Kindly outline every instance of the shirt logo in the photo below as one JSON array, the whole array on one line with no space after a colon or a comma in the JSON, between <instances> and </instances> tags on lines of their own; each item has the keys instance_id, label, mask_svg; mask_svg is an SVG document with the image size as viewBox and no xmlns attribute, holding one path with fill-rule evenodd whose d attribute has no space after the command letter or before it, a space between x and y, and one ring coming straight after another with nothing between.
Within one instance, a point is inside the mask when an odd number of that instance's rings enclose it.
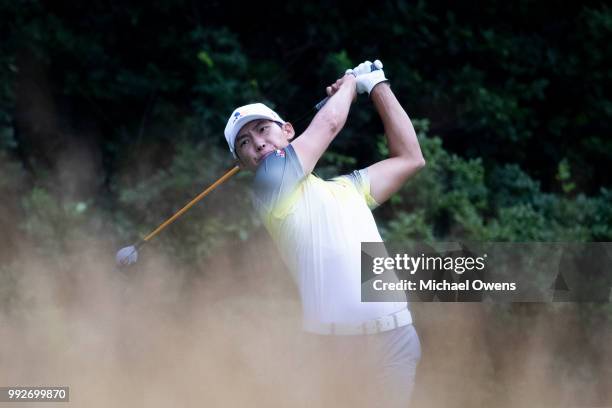
<instances>
[{"instance_id":1,"label":"shirt logo","mask_svg":"<svg viewBox=\"0 0 612 408\"><path fill-rule=\"evenodd\" d=\"M275 153L277 157L281 157L283 158L285 157L285 153L284 150L280 150L279 149L275 150Z\"/></svg>"}]
</instances>

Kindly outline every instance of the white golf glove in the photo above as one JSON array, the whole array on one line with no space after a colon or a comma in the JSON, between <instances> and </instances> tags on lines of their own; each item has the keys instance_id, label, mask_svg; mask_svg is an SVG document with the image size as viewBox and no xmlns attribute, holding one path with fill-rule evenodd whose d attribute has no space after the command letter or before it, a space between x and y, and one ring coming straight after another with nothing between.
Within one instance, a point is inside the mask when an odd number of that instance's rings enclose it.
<instances>
[{"instance_id":1,"label":"white golf glove","mask_svg":"<svg viewBox=\"0 0 612 408\"><path fill-rule=\"evenodd\" d=\"M351 74L355 75L357 82L357 92L360 94L367 91L369 95L371 91L377 84L388 80L387 79L382 69L384 64L379 60L375 60L374 62L366 61L360 64L353 69L346 70L346 74Z\"/></svg>"}]
</instances>

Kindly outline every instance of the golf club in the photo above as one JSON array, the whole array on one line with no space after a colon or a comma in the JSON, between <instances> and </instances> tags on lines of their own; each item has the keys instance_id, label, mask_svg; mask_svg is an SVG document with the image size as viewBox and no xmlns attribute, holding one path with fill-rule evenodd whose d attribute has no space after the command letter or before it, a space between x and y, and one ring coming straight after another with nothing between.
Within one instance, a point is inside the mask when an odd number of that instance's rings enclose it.
<instances>
[{"instance_id":1,"label":"golf club","mask_svg":"<svg viewBox=\"0 0 612 408\"><path fill-rule=\"evenodd\" d=\"M233 176L240 170L239 166L234 166L222 176L183 207L137 243L123 248L118 251L116 257L117 266L123 266L132 264L136 262L138 258L138 249L144 245L188 210L217 187Z\"/></svg>"},{"instance_id":2,"label":"golf club","mask_svg":"<svg viewBox=\"0 0 612 408\"><path fill-rule=\"evenodd\" d=\"M119 267L130 265L136 263L138 259L138 249L148 242L193 206L217 187L240 171L239 166L234 166L216 181L164 222L138 242L132 245L123 248L118 251L116 255L116 262ZM327 96L314 106L315 112L321 109L331 97ZM370 65L370 72L383 68L381 61L377 60ZM303 120L305 116L309 114L310 110L299 119L296 122ZM353 70L349 69L344 74L353 74Z\"/></svg>"}]
</instances>

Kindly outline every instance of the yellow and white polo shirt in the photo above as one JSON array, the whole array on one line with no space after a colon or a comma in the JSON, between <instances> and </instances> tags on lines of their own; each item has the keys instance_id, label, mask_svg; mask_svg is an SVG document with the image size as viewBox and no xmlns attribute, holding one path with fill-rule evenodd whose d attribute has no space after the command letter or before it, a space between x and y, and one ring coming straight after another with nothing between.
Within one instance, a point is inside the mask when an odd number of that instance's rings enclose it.
<instances>
[{"instance_id":1,"label":"yellow and white polo shirt","mask_svg":"<svg viewBox=\"0 0 612 408\"><path fill-rule=\"evenodd\" d=\"M306 175L292 146L288 145L285 149L276 151L265 158L256 171L253 183L253 199L256 209L280 251L298 286L303 306L304 330L319 323L357 324L396 312L407 307L406 300L397 302L361 302L361 279L360 266L361 242L382 242L371 210L378 205L370 194L369 180L366 168L326 181L312 174Z\"/></svg>"}]
</instances>

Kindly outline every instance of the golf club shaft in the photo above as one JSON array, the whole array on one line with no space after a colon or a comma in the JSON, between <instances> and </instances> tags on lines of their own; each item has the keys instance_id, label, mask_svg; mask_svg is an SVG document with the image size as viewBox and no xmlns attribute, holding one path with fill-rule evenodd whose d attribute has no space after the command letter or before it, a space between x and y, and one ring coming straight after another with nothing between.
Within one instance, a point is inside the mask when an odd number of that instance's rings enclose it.
<instances>
[{"instance_id":1,"label":"golf club shaft","mask_svg":"<svg viewBox=\"0 0 612 408\"><path fill-rule=\"evenodd\" d=\"M207 195L213 190L228 179L234 175L240 170L239 166L235 166L227 172L221 177L192 200L168 219L158 226L155 230L150 233L142 240L142 244L146 243L154 237L160 232L173 222L184 213L190 209L194 205Z\"/></svg>"},{"instance_id":2,"label":"golf club shaft","mask_svg":"<svg viewBox=\"0 0 612 408\"><path fill-rule=\"evenodd\" d=\"M320 101L315 105L315 110L318 111L326 104L330 97L328 96L326 97Z\"/></svg>"},{"instance_id":3,"label":"golf club shaft","mask_svg":"<svg viewBox=\"0 0 612 408\"><path fill-rule=\"evenodd\" d=\"M137 248L149 241L177 219L194 205L207 195L213 190L228 179L234 175L240 170L239 166L235 166L227 172L210 186L202 192L187 204L145 237L135 245ZM316 111L321 109L329 99L331 97L327 96L314 106Z\"/></svg>"}]
</instances>

